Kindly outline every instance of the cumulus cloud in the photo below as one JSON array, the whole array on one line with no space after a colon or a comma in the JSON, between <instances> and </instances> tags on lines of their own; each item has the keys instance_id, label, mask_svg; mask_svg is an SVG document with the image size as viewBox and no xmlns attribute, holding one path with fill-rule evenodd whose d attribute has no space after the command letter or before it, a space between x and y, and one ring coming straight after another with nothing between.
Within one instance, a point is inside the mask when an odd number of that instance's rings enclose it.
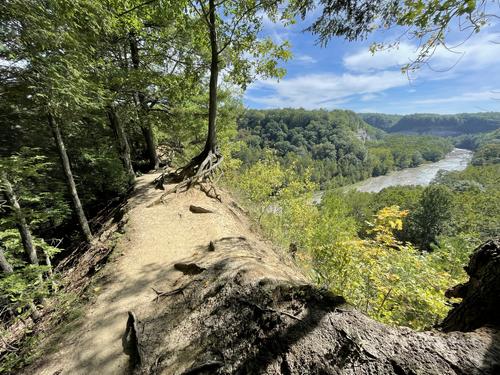
<instances>
[{"instance_id":1,"label":"cumulus cloud","mask_svg":"<svg viewBox=\"0 0 500 375\"><path fill-rule=\"evenodd\" d=\"M500 41L500 33L484 33L476 35L460 45L455 46L451 42L448 49L442 46L436 49L433 55L429 61L429 66L434 70L447 70L452 68L459 71L481 69L498 63L498 57L500 53L500 46L497 41ZM396 47L381 51L379 51L374 54L366 48L361 49L351 54L344 56L343 61L344 67L349 70L355 72L369 72L373 71L399 68L406 64L411 63L417 57L418 47L407 42L402 42Z\"/></svg>"},{"instance_id":2,"label":"cumulus cloud","mask_svg":"<svg viewBox=\"0 0 500 375\"><path fill-rule=\"evenodd\" d=\"M246 98L256 103L262 104L267 107L302 107L307 109L316 108L329 108L345 102L351 97L355 95L374 94L392 88L408 85L407 79L398 71L384 71L371 74L309 74L287 79L281 81L263 80L256 82L250 89ZM259 91L259 96L252 95L255 89Z\"/></svg>"},{"instance_id":3,"label":"cumulus cloud","mask_svg":"<svg viewBox=\"0 0 500 375\"><path fill-rule=\"evenodd\" d=\"M416 55L416 48L408 43L402 43L397 47L373 53L366 48L361 49L354 53L346 55L343 59L343 64L346 69L357 72L367 72L392 68L398 68L410 62L412 58Z\"/></svg>"},{"instance_id":4,"label":"cumulus cloud","mask_svg":"<svg viewBox=\"0 0 500 375\"><path fill-rule=\"evenodd\" d=\"M494 32L490 29L485 29L462 44L453 46L452 51L442 47L437 49L428 64L409 77L401 73L400 68L414 60L418 52L418 47L410 41L401 42L398 47L373 54L365 47L345 54L341 61L343 65L325 65L325 58L318 62L311 56L300 51L295 57L296 69L302 64L303 68L292 77L280 81L266 80L257 81L251 86L246 94L246 100L260 107L271 108L279 107L330 108L341 106L356 107L372 107L377 103L381 110L392 102L402 111L405 104L409 107L408 111L414 112L419 108L435 108L438 113L446 108L475 105L482 101L498 100L500 95L487 90L497 85L500 68L498 61L500 54L500 31ZM283 31L280 26L268 21L266 26L275 40L281 39L275 33ZM406 87L407 97L392 97L388 90ZM419 97L415 102L408 97L417 91L410 84L408 78L417 83ZM437 97L434 99L421 98L426 93ZM466 90L463 95L455 90L459 87ZM320 73L309 73L317 68L324 70ZM387 100L380 101L381 94L387 96ZM416 94L410 97L415 98Z\"/></svg>"},{"instance_id":5,"label":"cumulus cloud","mask_svg":"<svg viewBox=\"0 0 500 375\"><path fill-rule=\"evenodd\" d=\"M485 91L463 93L463 94L446 97L433 98L427 99L416 100L411 103L419 105L436 104L454 103L461 102L483 102L488 101L494 99L498 99L500 96L500 90L483 90Z\"/></svg>"}]
</instances>

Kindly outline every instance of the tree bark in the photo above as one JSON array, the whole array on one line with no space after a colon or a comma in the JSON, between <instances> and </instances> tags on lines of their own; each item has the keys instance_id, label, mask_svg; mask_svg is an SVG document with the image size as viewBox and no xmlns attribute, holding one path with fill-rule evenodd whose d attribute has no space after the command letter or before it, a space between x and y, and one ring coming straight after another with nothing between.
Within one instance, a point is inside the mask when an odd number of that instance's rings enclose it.
<instances>
[{"instance_id":1,"label":"tree bark","mask_svg":"<svg viewBox=\"0 0 500 375\"><path fill-rule=\"evenodd\" d=\"M214 0L209 0L209 30L210 36L211 58L210 72L209 91L209 105L208 128L207 138L204 150L204 153L215 152L217 144L216 130L217 108L218 83L219 65L219 55L217 37L215 9L216 5Z\"/></svg>"},{"instance_id":2,"label":"tree bark","mask_svg":"<svg viewBox=\"0 0 500 375\"><path fill-rule=\"evenodd\" d=\"M114 133L117 142L119 154L120 159L129 178L129 181L131 185L135 182L135 175L131 159L131 155L130 148L125 130L120 120L117 115L115 107L111 105L107 108L107 113L110 125Z\"/></svg>"},{"instance_id":3,"label":"tree bark","mask_svg":"<svg viewBox=\"0 0 500 375\"><path fill-rule=\"evenodd\" d=\"M31 264L38 265L38 258L36 253L36 249L34 245L31 233L24 214L21 208L14 190L12 185L4 173L2 177L4 189L7 200L13 211L16 219L16 224L18 228L21 238L24 250Z\"/></svg>"},{"instance_id":4,"label":"tree bark","mask_svg":"<svg viewBox=\"0 0 500 375\"><path fill-rule=\"evenodd\" d=\"M150 124L146 124L141 126L141 130L145 139L146 143L146 149L150 163L150 167L155 170L159 169L159 158L156 151L157 146L153 131L153 130Z\"/></svg>"},{"instance_id":5,"label":"tree bark","mask_svg":"<svg viewBox=\"0 0 500 375\"><path fill-rule=\"evenodd\" d=\"M146 144L146 150L150 163L151 168L155 170L159 168L159 159L156 150L157 146L152 127L149 123L145 123L143 114L147 112L148 108L144 94L139 91L134 94L134 101L138 101L140 125ZM134 32L129 32L129 41L131 54L131 58L133 69L137 71L140 69L140 60L138 44Z\"/></svg>"},{"instance_id":6,"label":"tree bark","mask_svg":"<svg viewBox=\"0 0 500 375\"><path fill-rule=\"evenodd\" d=\"M92 240L92 234L80 200L76 186L71 169L70 163L58 124L50 112L48 114L48 119L58 151L69 191L73 202L74 210L80 225L80 228L85 238L85 239L89 244Z\"/></svg>"},{"instance_id":7,"label":"tree bark","mask_svg":"<svg viewBox=\"0 0 500 375\"><path fill-rule=\"evenodd\" d=\"M13 272L13 268L12 267L5 257L5 254L3 245L0 242L0 267L1 271L5 273L5 274L9 274Z\"/></svg>"}]
</instances>

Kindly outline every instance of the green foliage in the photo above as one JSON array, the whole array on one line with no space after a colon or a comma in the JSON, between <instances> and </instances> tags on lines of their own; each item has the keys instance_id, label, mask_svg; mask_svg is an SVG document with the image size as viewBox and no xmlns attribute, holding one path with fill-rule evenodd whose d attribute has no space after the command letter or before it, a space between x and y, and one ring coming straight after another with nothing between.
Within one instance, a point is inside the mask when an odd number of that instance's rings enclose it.
<instances>
[{"instance_id":1,"label":"green foliage","mask_svg":"<svg viewBox=\"0 0 500 375\"><path fill-rule=\"evenodd\" d=\"M58 186L58 182L51 176L56 166L45 156L40 154L40 150L23 147L19 152L8 157L0 158L0 177L4 172L12 184L24 213L32 229L44 229L54 225L59 225L71 214L68 205L64 199L64 194L53 187ZM0 211L0 228L5 227L11 227L15 226L15 218L10 211L6 211L3 215Z\"/></svg>"},{"instance_id":2,"label":"green foliage","mask_svg":"<svg viewBox=\"0 0 500 375\"><path fill-rule=\"evenodd\" d=\"M472 162L473 166L474 165L500 164L500 142L496 143L490 143L486 144L479 148L474 155Z\"/></svg>"},{"instance_id":3,"label":"green foliage","mask_svg":"<svg viewBox=\"0 0 500 375\"><path fill-rule=\"evenodd\" d=\"M413 226L411 235L413 242L417 244L422 250L428 250L431 244L435 243L438 236L444 232L452 216L453 195L451 191L448 187L437 184L426 187L423 191L417 209L412 213L411 222Z\"/></svg>"},{"instance_id":4,"label":"green foliage","mask_svg":"<svg viewBox=\"0 0 500 375\"><path fill-rule=\"evenodd\" d=\"M37 266L29 264L23 259L24 249L18 231L13 229L0 231L0 243L4 250L6 259L14 267L14 272L3 276L0 280L0 294L2 297L0 304L2 311L0 318L5 318L4 314L8 312L14 313L21 317L27 317L33 312L32 309L36 302L49 295L54 281L50 276L51 270L50 265L41 265ZM61 250L49 245L43 239L35 238L34 243L38 251L46 257L50 259Z\"/></svg>"},{"instance_id":5,"label":"green foliage","mask_svg":"<svg viewBox=\"0 0 500 375\"><path fill-rule=\"evenodd\" d=\"M399 115L386 114L378 113L358 113L358 116L362 118L368 124L377 128L387 131L399 121L403 116Z\"/></svg>"},{"instance_id":6,"label":"green foliage","mask_svg":"<svg viewBox=\"0 0 500 375\"><path fill-rule=\"evenodd\" d=\"M398 239L404 232L410 212L388 203L399 201L426 213L426 218L433 217L427 206L430 201L442 201L443 191L450 192L444 187L429 187L424 195L421 188L396 187L377 194L331 191L324 196L319 206L312 204L312 192L315 187L309 175L298 175L269 156L265 160L256 162L235 179L238 188L249 201L249 205L268 235L286 248L291 242L298 247L297 261L316 283L344 296L361 310L380 321L392 324L406 325L418 329L428 328L444 316L449 309L443 293L450 286L464 278L459 263L467 257L470 247L455 248L453 255L447 252L449 246L453 246L452 240L443 241L442 247L435 247L432 253L423 253L415 246Z\"/></svg>"},{"instance_id":7,"label":"green foliage","mask_svg":"<svg viewBox=\"0 0 500 375\"><path fill-rule=\"evenodd\" d=\"M442 138L427 136L413 136L391 135L385 137L380 140L371 142L368 145L370 153L377 159L382 167L391 170L390 168L395 166L398 168L416 167L426 161L435 162L440 160L453 149L453 145L449 140ZM380 155L381 151L386 153ZM390 151L391 155L386 154ZM375 149L375 153L371 152Z\"/></svg>"},{"instance_id":8,"label":"green foliage","mask_svg":"<svg viewBox=\"0 0 500 375\"><path fill-rule=\"evenodd\" d=\"M452 143L446 139L427 137L384 136L382 132L375 129L365 123L355 114L349 111L307 111L300 109L267 110L266 111L248 110L239 120L239 136L246 144L235 156L250 165L260 158L264 149L273 149L287 166L294 164L299 171L307 169L311 170L313 181L319 183L322 188L343 186L373 176L382 175L399 168L415 167L426 161L437 161L453 148Z\"/></svg>"},{"instance_id":9,"label":"green foliage","mask_svg":"<svg viewBox=\"0 0 500 375\"><path fill-rule=\"evenodd\" d=\"M297 173L296 168L290 167L287 168L282 166L272 153L268 152L264 160L260 160L251 166L239 175L234 177L233 185L238 189L244 192L248 199L254 202L259 202L257 209L259 220L267 213L272 217L275 211L287 210L287 205L293 204L295 199L306 200L309 196L317 187L310 179L310 173Z\"/></svg>"}]
</instances>

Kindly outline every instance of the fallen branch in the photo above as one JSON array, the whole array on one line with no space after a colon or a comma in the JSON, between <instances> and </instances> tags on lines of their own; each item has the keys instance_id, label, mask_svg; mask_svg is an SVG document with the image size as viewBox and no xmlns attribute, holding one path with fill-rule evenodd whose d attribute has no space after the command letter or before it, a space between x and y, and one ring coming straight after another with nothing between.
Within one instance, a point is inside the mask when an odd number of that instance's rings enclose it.
<instances>
[{"instance_id":1,"label":"fallen branch","mask_svg":"<svg viewBox=\"0 0 500 375\"><path fill-rule=\"evenodd\" d=\"M157 294L156 296L153 300L153 301L158 302L158 300L162 297L166 297L182 293L185 288L186 287L182 287L169 291L165 291L157 290L154 288L150 288Z\"/></svg>"}]
</instances>

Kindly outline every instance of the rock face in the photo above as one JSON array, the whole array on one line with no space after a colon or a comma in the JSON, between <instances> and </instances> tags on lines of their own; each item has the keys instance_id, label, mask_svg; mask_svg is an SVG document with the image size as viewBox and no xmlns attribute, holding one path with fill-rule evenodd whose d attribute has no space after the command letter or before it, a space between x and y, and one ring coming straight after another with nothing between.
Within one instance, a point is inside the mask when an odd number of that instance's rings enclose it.
<instances>
[{"instance_id":1,"label":"rock face","mask_svg":"<svg viewBox=\"0 0 500 375\"><path fill-rule=\"evenodd\" d=\"M440 331L416 332L406 328L389 327L374 321L347 305L342 298L308 285L294 266L283 261L273 250L256 248L246 238L228 238L214 241L216 251L202 253L189 260L205 269L197 275L180 275L176 285L183 291L158 300L155 314L137 324L140 335L139 346L142 362L134 369L137 374L406 374L500 374L500 333L498 326L500 291L499 240L489 241L476 250L467 269L471 279L467 284L456 288L455 295L463 298L463 302L454 308L444 322Z\"/></svg>"},{"instance_id":2,"label":"rock face","mask_svg":"<svg viewBox=\"0 0 500 375\"><path fill-rule=\"evenodd\" d=\"M471 257L469 264L465 269L469 277L469 281L459 285L447 291L447 297L451 297L462 298L462 302L453 308L441 325L444 332L455 331L470 331L488 325L500 327L500 238L489 241L478 247Z\"/></svg>"}]
</instances>

